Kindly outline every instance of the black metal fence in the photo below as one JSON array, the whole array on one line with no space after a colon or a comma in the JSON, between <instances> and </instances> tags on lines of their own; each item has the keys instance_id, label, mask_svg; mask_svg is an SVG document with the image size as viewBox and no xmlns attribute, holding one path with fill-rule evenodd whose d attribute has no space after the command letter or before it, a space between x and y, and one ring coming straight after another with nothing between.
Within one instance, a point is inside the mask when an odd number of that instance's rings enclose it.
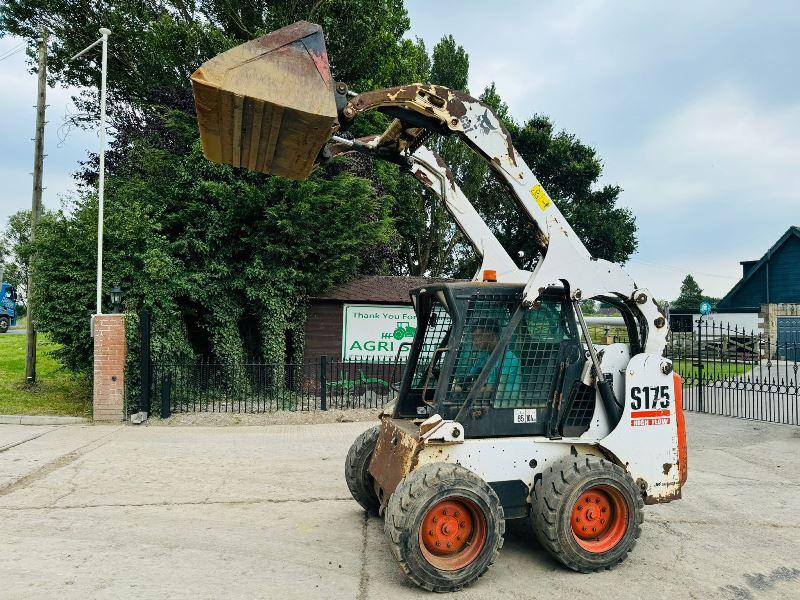
<instances>
[{"instance_id":1,"label":"black metal fence","mask_svg":"<svg viewBox=\"0 0 800 600\"><path fill-rule=\"evenodd\" d=\"M798 392L800 344L790 339L775 340L759 331L703 320L696 321L691 331L671 332L668 339L667 356L672 359L675 370L683 379L683 403L686 410L800 426L800 396Z\"/></svg>"},{"instance_id":2,"label":"black metal fence","mask_svg":"<svg viewBox=\"0 0 800 600\"><path fill-rule=\"evenodd\" d=\"M394 395L393 388L403 373L404 364L377 358L345 361L323 357L311 361L279 364L250 361L238 364L202 361L149 361L149 371L142 360L142 409L165 415L180 412L216 412L261 413L281 410L298 411L383 407ZM758 331L703 320L695 323L692 331L670 331L665 355L673 360L675 370L683 379L683 405L686 410L800 426L800 394L798 390L800 359L800 344L792 340L774 340ZM592 326L591 333L594 342L602 344L628 341L623 327Z\"/></svg>"},{"instance_id":3,"label":"black metal fence","mask_svg":"<svg viewBox=\"0 0 800 600\"><path fill-rule=\"evenodd\" d=\"M301 411L383 407L393 396L392 384L400 377L404 364L373 358L346 361L330 360L323 356L316 360L293 363L269 363L254 361L242 363L226 363L201 360L195 361L151 362L151 411L160 412L162 416L183 412L211 412L262 413L280 410Z\"/></svg>"}]
</instances>

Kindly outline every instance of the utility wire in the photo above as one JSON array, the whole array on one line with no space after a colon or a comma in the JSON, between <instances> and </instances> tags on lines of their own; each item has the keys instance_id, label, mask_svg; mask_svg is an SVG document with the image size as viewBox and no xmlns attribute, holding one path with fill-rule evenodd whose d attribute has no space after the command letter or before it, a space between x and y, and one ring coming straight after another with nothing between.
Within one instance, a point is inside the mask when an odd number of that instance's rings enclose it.
<instances>
[{"instance_id":1,"label":"utility wire","mask_svg":"<svg viewBox=\"0 0 800 600\"><path fill-rule=\"evenodd\" d=\"M25 45L25 40L23 40L12 46L3 52L2 55L3 55L14 52L21 48L21 47Z\"/></svg>"},{"instance_id":2,"label":"utility wire","mask_svg":"<svg viewBox=\"0 0 800 600\"><path fill-rule=\"evenodd\" d=\"M691 271L692 274L735 280L741 279L738 277L728 276L703 272L685 268L649 262L636 259L629 259L629 262L665 269L673 270L684 273L688 273Z\"/></svg>"},{"instance_id":3,"label":"utility wire","mask_svg":"<svg viewBox=\"0 0 800 600\"><path fill-rule=\"evenodd\" d=\"M19 44L0 56L0 61L4 60L11 57L25 49L25 42L22 42Z\"/></svg>"}]
</instances>

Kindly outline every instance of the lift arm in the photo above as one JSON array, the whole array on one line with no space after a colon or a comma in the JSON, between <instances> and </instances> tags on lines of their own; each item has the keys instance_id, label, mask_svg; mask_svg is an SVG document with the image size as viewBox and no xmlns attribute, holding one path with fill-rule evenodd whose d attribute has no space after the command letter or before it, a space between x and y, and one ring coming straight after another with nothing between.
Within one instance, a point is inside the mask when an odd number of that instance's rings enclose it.
<instances>
[{"instance_id":1,"label":"lift arm","mask_svg":"<svg viewBox=\"0 0 800 600\"><path fill-rule=\"evenodd\" d=\"M432 165L421 143L433 133L457 136L487 161L493 171L505 185L520 208L536 227L536 241L542 256L526 281L523 302L530 305L546 288L567 286L574 300L601 296L619 298L637 308L645 340L644 352L661 353L664 349L668 327L663 315L647 289L639 287L619 265L592 256L512 144L509 133L488 106L466 94L437 85L413 84L358 94L350 98L338 112L342 129L346 129L358 116L377 109L396 119L382 135L355 149L403 164L403 157L429 178ZM450 211L469 240L486 239L487 226L464 197L459 203L468 205L471 212L470 218L459 220L459 212ZM506 272L498 268L498 281L517 281L523 272L518 270ZM437 176L447 178L449 170L445 167Z\"/></svg>"},{"instance_id":2,"label":"lift arm","mask_svg":"<svg viewBox=\"0 0 800 600\"><path fill-rule=\"evenodd\" d=\"M495 271L498 281L520 283L525 283L530 279L531 272L519 269L458 185L453 174L440 156L422 144L409 156L404 168L440 199L460 230L468 240L482 262L473 279L480 280L485 270ZM354 151L370 154L376 151L380 138L376 136L368 136L355 141L337 137L329 149L331 157Z\"/></svg>"}]
</instances>

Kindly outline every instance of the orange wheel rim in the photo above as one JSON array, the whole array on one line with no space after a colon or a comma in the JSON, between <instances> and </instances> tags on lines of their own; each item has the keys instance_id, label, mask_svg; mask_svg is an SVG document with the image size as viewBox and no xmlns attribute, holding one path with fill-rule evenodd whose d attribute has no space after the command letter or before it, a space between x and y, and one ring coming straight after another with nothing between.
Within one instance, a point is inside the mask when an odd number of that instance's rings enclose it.
<instances>
[{"instance_id":1,"label":"orange wheel rim","mask_svg":"<svg viewBox=\"0 0 800 600\"><path fill-rule=\"evenodd\" d=\"M572 533L576 541L583 549L593 553L600 553L612 550L623 538L628 528L628 509L627 504L621 492L616 488L605 485L590 487L583 492L573 506L570 515Z\"/></svg>"},{"instance_id":2,"label":"orange wheel rim","mask_svg":"<svg viewBox=\"0 0 800 600\"><path fill-rule=\"evenodd\" d=\"M431 506L424 516L419 533L419 541L422 554L431 565L441 570L456 570L467 566L478 556L485 545L487 537L487 523L482 510L471 500L459 497L451 497L440 501Z\"/></svg>"}]
</instances>

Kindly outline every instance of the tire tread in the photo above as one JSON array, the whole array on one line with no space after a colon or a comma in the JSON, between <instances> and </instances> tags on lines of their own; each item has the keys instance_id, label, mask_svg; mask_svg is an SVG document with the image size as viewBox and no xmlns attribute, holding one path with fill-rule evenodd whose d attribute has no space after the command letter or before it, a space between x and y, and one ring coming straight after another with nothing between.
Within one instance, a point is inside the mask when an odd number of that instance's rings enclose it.
<instances>
[{"instance_id":1,"label":"tire tread","mask_svg":"<svg viewBox=\"0 0 800 600\"><path fill-rule=\"evenodd\" d=\"M361 468L364 460L369 460L374 451L381 426L376 425L360 434L352 444L345 461L345 480L353 498L370 514L377 515L380 503L369 481L362 481Z\"/></svg>"},{"instance_id":2,"label":"tire tread","mask_svg":"<svg viewBox=\"0 0 800 600\"><path fill-rule=\"evenodd\" d=\"M574 456L557 461L545 470L540 480L536 481L533 490L531 516L534 531L539 542L552 556L571 569L584 573L589 573L612 569L622 563L635 546L641 532L641 525L644 519L643 509L644 505L643 499L630 474L621 467L602 458L586 455L584 460ZM585 475L590 474L595 475L603 471L612 471L622 476L630 487L635 492L633 496L635 500L633 526L633 539L626 551L616 561L601 567L588 567L575 563L560 542L558 533L559 519L558 513L562 499L569 492L569 488Z\"/></svg>"},{"instance_id":3,"label":"tire tread","mask_svg":"<svg viewBox=\"0 0 800 600\"><path fill-rule=\"evenodd\" d=\"M434 592L450 592L459 590L477 581L495 561L504 541L505 525L503 509L493 489L479 477L470 471L459 465L447 463L441 463L436 465L429 465L412 472L402 480L390 498L387 507L384 528L391 546L391 550L402 570L410 580L423 589ZM447 483L449 487L456 488L456 484L482 487L494 500L492 509L498 532L490 558L483 568L468 580L456 585L437 585L425 580L412 570L403 554L402 539L402 532L409 527L409 510L422 492L441 483Z\"/></svg>"}]
</instances>

